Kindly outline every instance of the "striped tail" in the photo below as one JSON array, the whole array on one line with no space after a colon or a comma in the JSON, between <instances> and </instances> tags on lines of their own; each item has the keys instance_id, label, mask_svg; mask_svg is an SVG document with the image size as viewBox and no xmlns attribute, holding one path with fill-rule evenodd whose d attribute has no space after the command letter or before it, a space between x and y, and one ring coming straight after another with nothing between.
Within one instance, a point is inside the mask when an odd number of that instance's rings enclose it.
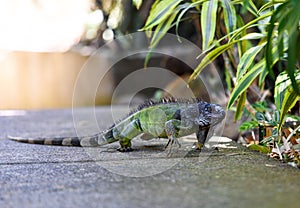
<instances>
[{"instance_id":1,"label":"striped tail","mask_svg":"<svg viewBox=\"0 0 300 208\"><path fill-rule=\"evenodd\" d=\"M84 137L80 138L80 146L84 147L99 146L100 146L111 143L118 141L118 139L115 139L113 136L113 131L114 130L110 129L105 132L104 132L91 136Z\"/></svg>"},{"instance_id":2,"label":"striped tail","mask_svg":"<svg viewBox=\"0 0 300 208\"><path fill-rule=\"evenodd\" d=\"M67 137L47 138L24 138L20 137L8 136L9 139L12 140L19 142L33 144L53 145L64 146L71 146L92 147L100 146L117 141L117 139L114 139L112 135L112 131L110 129L108 132L100 133L96 134L92 136L76 137Z\"/></svg>"}]
</instances>

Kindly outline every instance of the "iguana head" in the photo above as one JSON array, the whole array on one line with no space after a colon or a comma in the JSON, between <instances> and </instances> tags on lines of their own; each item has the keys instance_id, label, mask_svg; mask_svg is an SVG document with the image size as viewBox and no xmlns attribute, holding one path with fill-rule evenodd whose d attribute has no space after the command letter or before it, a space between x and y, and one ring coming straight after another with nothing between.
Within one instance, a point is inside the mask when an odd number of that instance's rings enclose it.
<instances>
[{"instance_id":1,"label":"iguana head","mask_svg":"<svg viewBox=\"0 0 300 208\"><path fill-rule=\"evenodd\" d=\"M199 114L198 120L199 124L199 125L207 124L211 126L215 125L221 122L225 117L225 112L223 108L220 105L216 104L207 103L203 102L198 104Z\"/></svg>"}]
</instances>

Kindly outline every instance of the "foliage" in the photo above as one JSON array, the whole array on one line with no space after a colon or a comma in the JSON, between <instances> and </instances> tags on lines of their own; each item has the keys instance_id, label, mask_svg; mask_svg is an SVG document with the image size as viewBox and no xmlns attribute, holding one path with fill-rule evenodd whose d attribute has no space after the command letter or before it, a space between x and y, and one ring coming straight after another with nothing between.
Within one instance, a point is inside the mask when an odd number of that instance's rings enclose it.
<instances>
[{"instance_id":1,"label":"foliage","mask_svg":"<svg viewBox=\"0 0 300 208\"><path fill-rule=\"evenodd\" d=\"M298 130L300 129L300 125L296 124L296 128L287 124L280 129L280 111L272 111L267 107L266 107L264 102L260 103L256 103L252 106L256 106L257 111L255 117L251 121L245 122L240 126L240 130L246 130L251 131L253 136L255 134L253 130L256 129L258 130L258 141L252 140L252 141L247 138L247 145L249 149L261 152L267 154L271 157L279 159L283 161L288 162L293 166L300 168L300 154L299 135ZM300 118L296 116L288 116L289 120L295 123L300 122Z\"/></svg>"},{"instance_id":2,"label":"foliage","mask_svg":"<svg viewBox=\"0 0 300 208\"><path fill-rule=\"evenodd\" d=\"M260 144L254 144L251 148L263 152L271 152L270 155L282 159L296 158L296 162L300 167L299 144L294 141L291 148L289 138L293 136L300 127L295 129L288 135L281 135L288 128L283 126L288 112L298 101L300 94L300 74L298 66L300 61L300 0L266 0L262 1L246 0L156 0L152 6L147 21L142 29L151 37L150 48L154 48L170 29L174 27L177 34L179 26L183 21L192 20L200 30L202 41L202 52L199 56L200 61L190 78L190 82L197 77L207 65L217 59L223 59L226 78L227 87L231 94L228 103L228 109L236 109L235 120L239 120L244 112L248 113L253 120L245 122L240 126L240 130L244 130L259 127L273 126L274 128L271 135L264 139L260 138ZM261 90L261 94L266 90L270 89L274 90L272 95L276 109L269 109L266 102L250 103L247 96L250 85L255 85ZM146 59L147 63L151 54ZM269 86L265 85L268 80ZM273 144L271 148L267 146ZM283 156L291 154L291 156Z\"/></svg>"},{"instance_id":3,"label":"foliage","mask_svg":"<svg viewBox=\"0 0 300 208\"><path fill-rule=\"evenodd\" d=\"M280 118L279 129L282 125L284 120L284 117L290 108L291 107L295 105L299 98L299 95L296 90L295 91L292 84L292 80L287 76L289 75L285 72L282 72L277 78L275 84L275 90L274 94L275 104L277 109L281 109ZM297 86L299 86L300 82L300 72L294 70L293 74L296 81Z\"/></svg>"},{"instance_id":4,"label":"foliage","mask_svg":"<svg viewBox=\"0 0 300 208\"><path fill-rule=\"evenodd\" d=\"M174 26L178 33L178 27L182 21L195 18L196 13L199 19L198 23L201 27L202 45L201 45L203 52L198 56L202 59L189 79L191 80L197 77L205 67L219 57L223 57L225 65L224 69L226 74L231 77L227 79L228 90L233 86L227 108L232 109L233 105L237 104L235 120L240 119L244 106L249 104L246 94L248 88L255 80L259 80L257 84L260 89L264 89L266 77L270 77L274 79L278 72L283 71L277 78L275 89L275 97L277 110L281 110L279 118L279 128L281 128L286 114L294 105L299 97L299 87L300 78L298 69L296 67L300 60L300 34L299 30L300 10L300 0L275 0L255 1L251 0L247 1L243 0L190 0L186 1L178 0L156 0L153 4L147 20L142 30L146 31L151 38L150 48L155 47L166 33ZM225 28L219 25L225 25Z\"/></svg>"},{"instance_id":5,"label":"foliage","mask_svg":"<svg viewBox=\"0 0 300 208\"><path fill-rule=\"evenodd\" d=\"M299 31L300 11L299 13L300 5L300 0L287 0L278 6L274 11L270 20L270 23L268 27L267 43L266 50L266 61L268 70L272 75L272 71L271 69L273 65L274 54L273 49L275 47L277 55L279 59L287 57L287 66L286 70L288 75L291 80L294 92L295 90L299 96L300 94L299 88L295 76L295 64L300 61L300 49L299 51L300 43L300 35ZM286 55L283 53L287 53ZM288 50L285 49L288 48Z\"/></svg>"},{"instance_id":6,"label":"foliage","mask_svg":"<svg viewBox=\"0 0 300 208\"><path fill-rule=\"evenodd\" d=\"M277 131L278 128L280 123L280 111L278 110L273 110L267 106L267 102L265 101L261 101L263 102L257 102L253 104L252 105L256 111L255 116L252 116L252 119L249 121L243 122L240 127L239 130L242 131L250 130L256 128L257 128L260 126L271 126L275 127L276 131ZM258 139L261 141L262 139L262 137Z\"/></svg>"}]
</instances>

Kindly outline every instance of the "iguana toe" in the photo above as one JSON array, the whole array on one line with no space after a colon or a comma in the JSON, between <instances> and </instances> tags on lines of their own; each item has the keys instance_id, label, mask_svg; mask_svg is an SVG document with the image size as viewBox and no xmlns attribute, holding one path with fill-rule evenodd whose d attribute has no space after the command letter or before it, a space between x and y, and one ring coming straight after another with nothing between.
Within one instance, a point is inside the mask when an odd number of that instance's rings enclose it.
<instances>
[{"instance_id":1,"label":"iguana toe","mask_svg":"<svg viewBox=\"0 0 300 208\"><path fill-rule=\"evenodd\" d=\"M200 150L205 146L201 143L197 142L195 142L193 146L193 149Z\"/></svg>"},{"instance_id":2,"label":"iguana toe","mask_svg":"<svg viewBox=\"0 0 300 208\"><path fill-rule=\"evenodd\" d=\"M121 147L117 149L119 152L130 152L134 150L130 147Z\"/></svg>"}]
</instances>

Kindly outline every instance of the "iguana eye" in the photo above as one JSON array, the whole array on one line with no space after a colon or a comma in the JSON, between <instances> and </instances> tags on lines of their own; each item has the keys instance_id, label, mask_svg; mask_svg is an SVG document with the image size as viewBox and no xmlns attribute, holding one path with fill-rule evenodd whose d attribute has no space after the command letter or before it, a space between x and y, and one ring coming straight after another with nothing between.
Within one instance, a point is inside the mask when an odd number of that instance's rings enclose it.
<instances>
[{"instance_id":1,"label":"iguana eye","mask_svg":"<svg viewBox=\"0 0 300 208\"><path fill-rule=\"evenodd\" d=\"M207 104L205 107L205 111L208 112L212 112L212 110L211 105Z\"/></svg>"}]
</instances>

